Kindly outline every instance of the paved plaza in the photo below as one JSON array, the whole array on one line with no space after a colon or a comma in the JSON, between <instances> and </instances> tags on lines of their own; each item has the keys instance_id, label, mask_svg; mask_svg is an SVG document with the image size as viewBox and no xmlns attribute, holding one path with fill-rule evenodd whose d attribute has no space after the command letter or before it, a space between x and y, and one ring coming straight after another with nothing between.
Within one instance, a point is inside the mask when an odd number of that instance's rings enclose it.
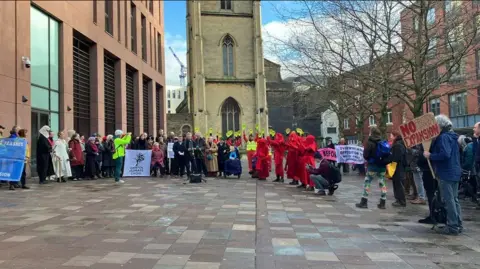
<instances>
[{"instance_id":1,"label":"paved plaza","mask_svg":"<svg viewBox=\"0 0 480 269\"><path fill-rule=\"evenodd\" d=\"M427 212L426 206L410 206L404 209L389 208L383 211L376 209L379 192L375 189L367 211L355 208L354 203L358 202L363 179L352 176L346 177L334 196L318 197L285 184L257 181L245 176L240 179L213 179L204 184L184 184L178 179L143 178L127 179L125 185L116 185L109 180L57 183L42 186L32 183L29 191L0 189L0 268L19 269L54 269L81 268L104 269L116 268L131 269L225 269L323 268L373 269L378 268L398 269L419 268L480 268L480 218L471 202L464 202L465 233L457 237L438 235L430 230L431 226L415 222Z\"/></svg>"}]
</instances>

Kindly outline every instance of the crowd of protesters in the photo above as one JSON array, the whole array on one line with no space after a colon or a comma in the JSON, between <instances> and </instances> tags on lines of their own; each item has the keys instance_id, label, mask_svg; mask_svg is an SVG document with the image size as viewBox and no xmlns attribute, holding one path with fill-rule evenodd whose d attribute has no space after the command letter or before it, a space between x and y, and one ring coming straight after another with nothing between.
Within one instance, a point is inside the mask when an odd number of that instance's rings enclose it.
<instances>
[{"instance_id":1,"label":"crowd of protesters","mask_svg":"<svg viewBox=\"0 0 480 269\"><path fill-rule=\"evenodd\" d=\"M332 161L324 160L317 149L317 143L312 135L289 132L287 139L280 133L267 135L250 133L248 138L243 130L243 137L237 133L226 139L216 136L204 137L200 132L175 135L173 132L166 136L163 130L159 130L156 138L145 133L133 138L131 134L118 130L112 135L102 136L95 133L87 139L73 130L58 133L56 140L49 126L43 126L36 141L36 164L40 184L46 184L50 179L65 183L67 179L76 180L92 180L98 178L114 178L116 182L121 183L122 171L126 149L139 150L152 150L151 175L155 177L169 175L173 177L189 177L193 174L201 174L205 177L218 177L230 174L225 163L230 159L240 160L239 148L243 141L245 145L249 173L260 180L268 179L273 166L275 173L274 182L284 182L284 177L291 179L290 185L321 195L332 195L338 186L333 175L337 171L349 172L349 164L332 164ZM393 207L406 207L409 200L411 204L429 205L430 214L418 222L432 224L437 222L434 206L437 196L441 195L445 211L446 226L437 232L452 235L457 235L463 232L459 194L470 197L472 202L477 203L477 172L480 168L480 123L475 124L473 137L459 136L452 129L452 123L445 115L438 115L436 120L441 130L440 135L433 140L427 152L421 144L406 149L399 131L393 131L388 140L383 140L379 128L371 127L370 135L364 146L364 154L365 164L355 165L353 169L358 169L360 175L365 175L364 188L360 201L355 207L367 208L372 181L377 178L381 193L377 208L386 209L387 189L386 177L388 166L394 163L395 167L391 176L394 196ZM27 130L15 125L10 132L10 138L26 137ZM28 189L25 180L26 175L24 169L20 183L9 182L10 189L21 188ZM28 145L25 162L29 163L30 149ZM329 140L326 147L334 148L333 143ZM5 128L0 126L0 138ZM345 144L345 140L341 139L339 144ZM382 154L382 147L387 151Z\"/></svg>"}]
</instances>

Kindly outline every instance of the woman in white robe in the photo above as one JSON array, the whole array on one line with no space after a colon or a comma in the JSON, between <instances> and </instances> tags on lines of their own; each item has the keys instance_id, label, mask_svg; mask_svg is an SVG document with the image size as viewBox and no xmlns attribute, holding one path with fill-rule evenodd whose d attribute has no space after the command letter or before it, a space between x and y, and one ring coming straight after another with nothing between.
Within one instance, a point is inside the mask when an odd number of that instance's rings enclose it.
<instances>
[{"instance_id":1,"label":"woman in white robe","mask_svg":"<svg viewBox=\"0 0 480 269\"><path fill-rule=\"evenodd\" d=\"M65 133L61 131L58 134L58 138L55 142L54 148L53 150L55 157L53 161L54 165L55 174L58 182L66 182L66 178L71 177L72 175L71 168L69 162L69 155L68 151L69 149L66 141L65 140Z\"/></svg>"}]
</instances>

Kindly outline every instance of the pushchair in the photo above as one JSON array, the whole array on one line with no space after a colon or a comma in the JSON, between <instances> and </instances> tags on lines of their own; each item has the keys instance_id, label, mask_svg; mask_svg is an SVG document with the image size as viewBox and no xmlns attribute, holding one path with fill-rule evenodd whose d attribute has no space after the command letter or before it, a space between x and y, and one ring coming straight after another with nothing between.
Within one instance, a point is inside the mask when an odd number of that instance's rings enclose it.
<instances>
[{"instance_id":1,"label":"pushchair","mask_svg":"<svg viewBox=\"0 0 480 269\"><path fill-rule=\"evenodd\" d=\"M226 178L227 176L234 175L240 178L242 173L242 168L241 161L238 156L238 150L234 150L236 151L231 152L229 158L225 161L224 168L224 177Z\"/></svg>"},{"instance_id":2,"label":"pushchair","mask_svg":"<svg viewBox=\"0 0 480 269\"><path fill-rule=\"evenodd\" d=\"M475 197L475 195L473 187L471 183L471 176L472 178L471 172L466 170L462 170L461 180L459 186L459 197L460 199L464 199L467 197L471 197L471 198Z\"/></svg>"}]
</instances>

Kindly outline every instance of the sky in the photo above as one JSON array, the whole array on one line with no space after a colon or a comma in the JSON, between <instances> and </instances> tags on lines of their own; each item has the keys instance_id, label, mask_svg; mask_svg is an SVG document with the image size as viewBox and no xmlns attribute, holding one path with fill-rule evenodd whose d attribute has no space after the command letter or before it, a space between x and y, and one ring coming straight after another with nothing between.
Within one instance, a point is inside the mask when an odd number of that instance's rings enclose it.
<instances>
[{"instance_id":1,"label":"sky","mask_svg":"<svg viewBox=\"0 0 480 269\"><path fill-rule=\"evenodd\" d=\"M187 66L186 55L186 1L164 1L164 6L165 44L166 84L170 86L179 86L180 84L179 76L180 72L180 65L174 57L169 48L171 46L177 55L182 62ZM295 1L261 1L262 19L262 26L264 33L263 35L265 40L265 32L267 28L269 32L279 34L282 32L283 24L277 12L276 8L295 5ZM268 57L268 50L263 53Z\"/></svg>"}]
</instances>

